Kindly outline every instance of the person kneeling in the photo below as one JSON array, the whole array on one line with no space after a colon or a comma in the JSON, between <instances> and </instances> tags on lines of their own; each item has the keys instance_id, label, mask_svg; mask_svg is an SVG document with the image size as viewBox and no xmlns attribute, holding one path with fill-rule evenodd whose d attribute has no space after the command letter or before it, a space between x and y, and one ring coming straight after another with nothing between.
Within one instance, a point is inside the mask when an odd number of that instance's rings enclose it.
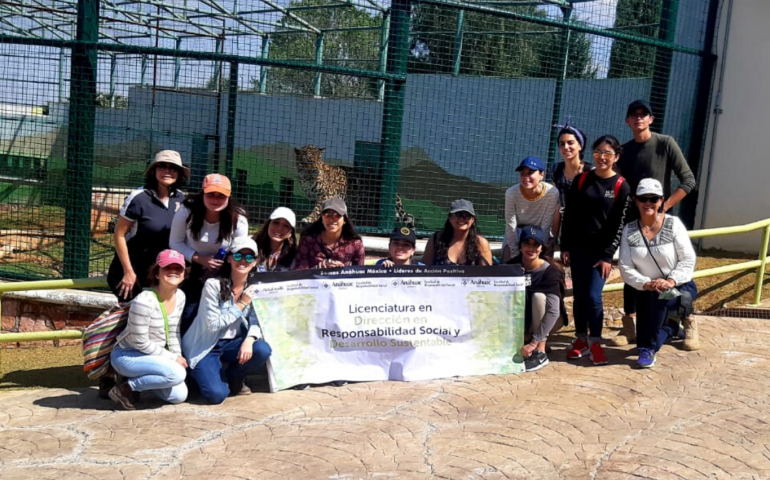
<instances>
[{"instance_id":1,"label":"person kneeling","mask_svg":"<svg viewBox=\"0 0 770 480\"><path fill-rule=\"evenodd\" d=\"M519 263L528 279L526 289L525 320L525 330L528 337L520 352L524 359L526 373L536 371L549 364L549 360L546 351L546 343L548 335L558 330L561 326L561 306L563 294L563 274L558 267L542 257L543 246L546 242L544 232L538 227L528 226L523 228L520 236L519 247L520 255L513 259L508 263Z\"/></svg>"},{"instance_id":2,"label":"person kneeling","mask_svg":"<svg viewBox=\"0 0 770 480\"><path fill-rule=\"evenodd\" d=\"M148 284L152 287L141 292L131 304L126 329L117 337L117 342L111 353L111 364L116 373L127 378L109 390L109 397L127 410L135 410L139 392L151 391L161 399L173 404L185 402L188 392L185 382L187 361L181 354L179 337L180 321L185 302L185 294L178 288L185 277L185 260L181 253L168 249L160 252L150 270Z\"/></svg>"},{"instance_id":3,"label":"person kneeling","mask_svg":"<svg viewBox=\"0 0 770 480\"><path fill-rule=\"evenodd\" d=\"M416 248L416 236L413 230L404 226L402 227L396 227L392 232L390 236L389 247L389 257L381 260L377 261L376 266L382 266L386 268L397 266L413 265L424 266L423 263L413 260Z\"/></svg>"},{"instance_id":4,"label":"person kneeling","mask_svg":"<svg viewBox=\"0 0 770 480\"><path fill-rule=\"evenodd\" d=\"M190 362L190 374L197 383L204 398L212 404L221 404L228 395L244 395L252 393L244 382L247 375L257 372L267 361L271 353L271 348L263 338L256 314L251 303L255 293L255 286L246 287L248 275L254 267L258 251L256 243L250 237L242 236L234 239L230 246L226 261L220 272L220 277L206 280L198 314L182 340L182 347Z\"/></svg>"}]
</instances>

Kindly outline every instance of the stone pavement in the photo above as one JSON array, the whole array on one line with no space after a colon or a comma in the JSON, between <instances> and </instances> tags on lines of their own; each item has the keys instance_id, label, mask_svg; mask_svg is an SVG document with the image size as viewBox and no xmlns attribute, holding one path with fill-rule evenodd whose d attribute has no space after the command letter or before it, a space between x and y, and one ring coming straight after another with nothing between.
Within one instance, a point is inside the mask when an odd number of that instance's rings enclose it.
<instances>
[{"instance_id":1,"label":"stone pavement","mask_svg":"<svg viewBox=\"0 0 770 480\"><path fill-rule=\"evenodd\" d=\"M376 382L231 398L218 407L195 404L155 406L135 412L115 411L112 402L97 399L95 389L75 391L57 389L14 391L0 394L0 478L201 479L576 479L770 479L770 360L770 325L766 321L700 317L703 350L688 353L666 345L652 371L630 368L636 358L630 348L609 349L611 365L593 368L585 358L576 365L565 363L563 348L556 346L549 366L534 374L456 378L416 383Z\"/></svg>"}]
</instances>

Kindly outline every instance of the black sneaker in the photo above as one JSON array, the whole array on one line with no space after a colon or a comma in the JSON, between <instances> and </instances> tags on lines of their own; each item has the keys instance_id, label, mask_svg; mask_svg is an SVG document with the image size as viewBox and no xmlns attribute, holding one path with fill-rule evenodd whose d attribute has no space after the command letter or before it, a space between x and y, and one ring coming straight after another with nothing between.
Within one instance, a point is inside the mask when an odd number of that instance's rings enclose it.
<instances>
[{"instance_id":1,"label":"black sneaker","mask_svg":"<svg viewBox=\"0 0 770 480\"><path fill-rule=\"evenodd\" d=\"M331 384L332 386L337 387L342 387L348 385L348 381L343 380L339 380L337 381L332 381Z\"/></svg>"},{"instance_id":2,"label":"black sneaker","mask_svg":"<svg viewBox=\"0 0 770 480\"><path fill-rule=\"evenodd\" d=\"M544 367L549 364L547 353L536 350L529 357L524 360L525 370L527 372L533 372L538 370Z\"/></svg>"}]
</instances>

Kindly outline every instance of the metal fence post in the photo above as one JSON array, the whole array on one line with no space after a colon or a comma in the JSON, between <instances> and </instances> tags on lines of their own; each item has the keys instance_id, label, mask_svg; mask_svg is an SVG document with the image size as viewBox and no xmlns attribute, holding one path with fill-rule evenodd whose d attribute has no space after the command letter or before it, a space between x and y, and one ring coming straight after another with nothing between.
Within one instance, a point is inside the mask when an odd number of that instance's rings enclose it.
<instances>
[{"instance_id":1,"label":"metal fence post","mask_svg":"<svg viewBox=\"0 0 770 480\"><path fill-rule=\"evenodd\" d=\"M395 198L398 185L406 84L405 80L388 79L386 83L385 96L383 102L383 115L381 139L382 146L381 155L381 169L382 178L379 214L378 228L382 230L389 230L393 226ZM411 5L410 0L392 0L391 6L390 31L387 61L387 73L398 74L406 74L409 50L410 13Z\"/></svg>"},{"instance_id":2,"label":"metal fence post","mask_svg":"<svg viewBox=\"0 0 770 480\"><path fill-rule=\"evenodd\" d=\"M659 133L664 129L672 61L673 52L663 47L657 47L653 70L652 89L650 101L653 112L656 118L651 128ZM679 5L679 0L663 0L659 30L659 39L668 43L673 43L676 35L676 27Z\"/></svg>"},{"instance_id":3,"label":"metal fence post","mask_svg":"<svg viewBox=\"0 0 770 480\"><path fill-rule=\"evenodd\" d=\"M266 85L268 74L268 67L261 65L260 68L260 93L265 95L266 91ZM271 36L267 35L262 36L261 55L262 59L267 59L269 56L269 49L270 37Z\"/></svg>"},{"instance_id":4,"label":"metal fence post","mask_svg":"<svg viewBox=\"0 0 770 480\"><path fill-rule=\"evenodd\" d=\"M234 143L235 133L236 108L238 84L238 62L232 62L230 66L228 98L226 143L225 162L225 175L232 179L233 171Z\"/></svg>"},{"instance_id":5,"label":"metal fence post","mask_svg":"<svg viewBox=\"0 0 770 480\"><path fill-rule=\"evenodd\" d=\"M319 34L316 43L315 62L317 66L321 66L323 63L323 56L324 38L323 34ZM320 72L316 72L314 80L314 96L317 98L321 96L321 81L322 75Z\"/></svg>"},{"instance_id":6,"label":"metal fence post","mask_svg":"<svg viewBox=\"0 0 770 480\"><path fill-rule=\"evenodd\" d=\"M64 278L83 278L89 276L90 244L90 221L94 156L95 108L97 73L97 53L99 4L99 0L78 0L76 39L78 43L72 48L66 179L68 193L64 200L66 210L65 219Z\"/></svg>"},{"instance_id":7,"label":"metal fence post","mask_svg":"<svg viewBox=\"0 0 770 480\"><path fill-rule=\"evenodd\" d=\"M559 71L556 77L556 81L554 93L554 101L552 111L551 125L558 125L561 114L561 107L564 84L567 74L569 55L569 44L571 35L571 31L569 27L572 11L572 6L567 7L560 7L563 15L563 20L565 24L560 34L560 57ZM548 150L548 166L552 165L556 160L557 145L558 139L558 131L552 127Z\"/></svg>"},{"instance_id":8,"label":"metal fence post","mask_svg":"<svg viewBox=\"0 0 770 480\"><path fill-rule=\"evenodd\" d=\"M379 71L383 73L387 72L387 60L389 37L390 20L391 16L390 10L383 13L383 19L381 27L379 58ZM378 101L382 102L384 100L385 90L385 80L378 80Z\"/></svg>"},{"instance_id":9,"label":"metal fence post","mask_svg":"<svg viewBox=\"0 0 770 480\"><path fill-rule=\"evenodd\" d=\"M461 9L458 13L457 23L455 36L453 70L453 76L458 76L460 72L463 41L464 19L464 15L465 11Z\"/></svg>"},{"instance_id":10,"label":"metal fence post","mask_svg":"<svg viewBox=\"0 0 770 480\"><path fill-rule=\"evenodd\" d=\"M759 305L761 302L761 298L763 286L763 282L767 264L768 244L770 241L770 225L764 226L762 244L760 250L759 260L761 261L761 265L757 269L755 284L754 299L753 305Z\"/></svg>"}]
</instances>

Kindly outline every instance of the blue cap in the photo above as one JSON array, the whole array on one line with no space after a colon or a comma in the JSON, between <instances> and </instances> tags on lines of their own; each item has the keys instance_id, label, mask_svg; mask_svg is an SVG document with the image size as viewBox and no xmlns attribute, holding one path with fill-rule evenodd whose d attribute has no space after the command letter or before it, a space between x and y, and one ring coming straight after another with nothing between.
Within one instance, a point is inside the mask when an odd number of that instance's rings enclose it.
<instances>
[{"instance_id":1,"label":"blue cap","mask_svg":"<svg viewBox=\"0 0 770 480\"><path fill-rule=\"evenodd\" d=\"M545 167L542 161L537 157L532 156L528 156L523 160L516 169L517 172L521 171L524 168L528 168L532 170L541 171L545 172Z\"/></svg>"},{"instance_id":2,"label":"blue cap","mask_svg":"<svg viewBox=\"0 0 770 480\"><path fill-rule=\"evenodd\" d=\"M540 245L544 245L545 243L544 235L543 231L540 227L534 226L526 226L522 228L519 238L519 246L527 240L532 239L536 240Z\"/></svg>"}]
</instances>

